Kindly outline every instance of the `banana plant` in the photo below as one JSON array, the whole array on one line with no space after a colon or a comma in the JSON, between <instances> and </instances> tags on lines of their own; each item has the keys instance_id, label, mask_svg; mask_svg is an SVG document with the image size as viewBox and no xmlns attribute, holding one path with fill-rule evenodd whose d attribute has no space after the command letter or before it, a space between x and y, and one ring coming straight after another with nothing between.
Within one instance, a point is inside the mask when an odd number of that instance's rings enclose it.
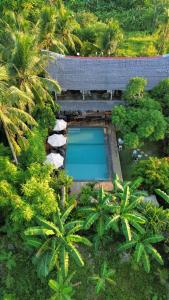
<instances>
[{"instance_id":1,"label":"banana plant","mask_svg":"<svg viewBox=\"0 0 169 300\"><path fill-rule=\"evenodd\" d=\"M121 192L115 192L114 197L115 203L112 209L113 212L107 223L106 228L107 230L111 228L116 231L119 232L119 231L123 233L126 239L127 240L131 241L132 237L132 233L134 229L135 230L141 233L144 233L144 229L143 226L146 221L145 217L140 213L139 214L138 208L137 210L139 204L142 199L142 196L133 195L130 190L130 186L127 184L125 184Z\"/></svg>"},{"instance_id":2,"label":"banana plant","mask_svg":"<svg viewBox=\"0 0 169 300\"><path fill-rule=\"evenodd\" d=\"M79 212L84 219L84 227L86 230L91 228L91 226L94 226L96 232L95 237L95 246L98 246L99 241L100 242L104 235L106 231L106 225L108 221L108 218L112 212L112 205L111 201L112 197L110 193L106 193L102 188L96 192L96 197L92 202L90 206L87 206L83 208L79 209Z\"/></svg>"},{"instance_id":3,"label":"banana plant","mask_svg":"<svg viewBox=\"0 0 169 300\"><path fill-rule=\"evenodd\" d=\"M132 232L136 230L141 233L144 233L143 225L145 224L146 220L144 216L139 212L139 205L143 200L146 193L138 190L141 183L141 179L139 178L132 182L122 182L117 175L116 175L113 181L114 188L112 192L112 198L114 205L113 204L112 214L107 223L106 228L108 231L110 228L118 232L122 232L127 240L131 241L132 237Z\"/></svg>"},{"instance_id":4,"label":"banana plant","mask_svg":"<svg viewBox=\"0 0 169 300\"><path fill-rule=\"evenodd\" d=\"M107 262L105 260L101 266L100 272L101 273L97 275L97 274L89 278L90 279L95 282L96 282L96 288L95 286L96 292L96 294L98 294L102 291L105 291L108 285L114 286L116 283L114 279L115 275L115 270L108 268Z\"/></svg>"},{"instance_id":5,"label":"banana plant","mask_svg":"<svg viewBox=\"0 0 169 300\"><path fill-rule=\"evenodd\" d=\"M155 247L151 245L154 244L158 242L160 242L165 238L161 235L143 234L135 234L135 235L132 241L128 241L124 243L118 247L118 251L125 251L129 249L133 249L134 247L134 259L136 263L141 264L142 264L146 272L149 273L150 271L150 257L153 257L156 261L162 265L163 265L163 260L160 254Z\"/></svg>"},{"instance_id":6,"label":"banana plant","mask_svg":"<svg viewBox=\"0 0 169 300\"><path fill-rule=\"evenodd\" d=\"M63 278L63 277L61 273L62 272L58 272L57 280L50 279L48 285L49 283L49 287L54 291L53 297L52 295L51 300L73 300L73 298L72 298L74 294L73 287L71 283L71 280L74 274L75 273L73 273L66 278Z\"/></svg>"},{"instance_id":7,"label":"banana plant","mask_svg":"<svg viewBox=\"0 0 169 300\"><path fill-rule=\"evenodd\" d=\"M74 208L74 205L70 205L62 214L58 209L54 222L50 222L42 218L38 218L39 226L28 228L25 232L25 236L38 236L42 239L28 239L27 242L29 245L38 248L35 257L35 263L38 263L38 274L41 276L47 276L49 273L55 266L62 271L62 275L64 278L68 275L69 259L70 258L76 262L79 266L83 266L84 262L77 247L77 243L81 243L91 247L91 242L86 238L79 235L78 232L83 229L83 221L76 220L72 221L68 221L69 216Z\"/></svg>"}]
</instances>

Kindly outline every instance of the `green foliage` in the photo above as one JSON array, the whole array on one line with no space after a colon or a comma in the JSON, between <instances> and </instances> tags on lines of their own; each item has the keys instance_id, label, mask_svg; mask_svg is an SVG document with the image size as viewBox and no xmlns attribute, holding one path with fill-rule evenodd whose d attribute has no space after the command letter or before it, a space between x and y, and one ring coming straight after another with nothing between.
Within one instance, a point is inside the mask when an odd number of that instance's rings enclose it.
<instances>
[{"instance_id":1,"label":"green foliage","mask_svg":"<svg viewBox=\"0 0 169 300\"><path fill-rule=\"evenodd\" d=\"M95 286L96 294L100 294L101 292L106 290L108 284L109 285L114 286L116 284L114 279L115 275L115 270L108 268L108 265L106 261L104 261L101 266L100 273L101 274L96 274L90 278L92 281L96 282L96 288Z\"/></svg>"},{"instance_id":2,"label":"green foliage","mask_svg":"<svg viewBox=\"0 0 169 300\"><path fill-rule=\"evenodd\" d=\"M141 209L142 214L144 215L147 220L146 223L146 231L152 232L155 234L163 233L163 234L169 230L169 210L162 207L158 207L156 206L152 203L145 203L143 202L140 209Z\"/></svg>"},{"instance_id":3,"label":"green foliage","mask_svg":"<svg viewBox=\"0 0 169 300\"><path fill-rule=\"evenodd\" d=\"M47 127L46 129L42 129L38 127L32 130L31 134L28 134L28 139L27 137L28 142L27 144L23 149L19 158L19 162L21 163L22 167L26 167L35 162L39 163L43 163L44 162L46 157L45 146L45 141L47 134Z\"/></svg>"},{"instance_id":4,"label":"green foliage","mask_svg":"<svg viewBox=\"0 0 169 300\"><path fill-rule=\"evenodd\" d=\"M116 128L121 134L124 138L126 146L130 148L135 148L137 147L146 140L152 141L156 141L164 139L166 133L167 127L167 123L163 115L160 110L154 109L150 109L139 107L130 107L118 106L113 109L112 114L112 121ZM141 107L141 102L140 105Z\"/></svg>"},{"instance_id":5,"label":"green foliage","mask_svg":"<svg viewBox=\"0 0 169 300\"><path fill-rule=\"evenodd\" d=\"M149 159L139 161L136 165L133 173L133 177L138 176L142 178L145 189L146 189L150 192L154 192L156 190L155 189L159 188L169 194L169 176L168 178L169 170L169 157L163 158L150 157Z\"/></svg>"},{"instance_id":6,"label":"green foliage","mask_svg":"<svg viewBox=\"0 0 169 300\"><path fill-rule=\"evenodd\" d=\"M102 34L98 42L98 45L100 49L103 53L105 55L114 55L119 44L123 38L123 34L118 21L112 20L110 20Z\"/></svg>"},{"instance_id":7,"label":"green foliage","mask_svg":"<svg viewBox=\"0 0 169 300\"><path fill-rule=\"evenodd\" d=\"M43 130L43 131L48 129L49 131L53 129L54 126L56 121L56 117L55 115L58 109L58 105L55 103L54 105L50 105L49 103L44 106L45 107L40 107L36 106L33 112L34 118L36 119L41 130Z\"/></svg>"},{"instance_id":8,"label":"green foliage","mask_svg":"<svg viewBox=\"0 0 169 300\"><path fill-rule=\"evenodd\" d=\"M28 239L28 243L33 246L39 248L36 254L35 259L35 263L37 263L38 267L37 271L39 276L47 276L52 269L57 266L58 270L61 269L63 278L67 277L68 273L69 261L69 257L76 262L77 265L82 266L84 265L84 263L76 244L81 243L88 246L92 246L91 245L90 241L86 238L79 235L78 232L83 229L83 222L78 220L70 221L67 219L74 208L74 205L71 205L61 214L58 209L55 219L55 222L49 222L41 218L38 218L38 222L40 223L40 226L32 227L28 228L25 232L25 236L39 236L43 239Z\"/></svg>"},{"instance_id":9,"label":"green foliage","mask_svg":"<svg viewBox=\"0 0 169 300\"><path fill-rule=\"evenodd\" d=\"M159 101L163 109L164 114L167 116L169 111L169 79L167 78L163 80L158 84L153 89L151 93L154 98L158 101Z\"/></svg>"},{"instance_id":10,"label":"green foliage","mask_svg":"<svg viewBox=\"0 0 169 300\"><path fill-rule=\"evenodd\" d=\"M126 242L123 244L119 246L118 250L121 251L127 250L130 249L135 248L133 256L134 256L135 262L139 264L141 263L143 266L146 272L149 273L150 271L150 257L148 256L152 256L156 261L162 265L164 263L162 258L160 254L157 250L157 249L152 246L151 244L154 244L163 240L165 238L161 235L153 235L149 234L149 235L144 233L144 234L135 235L134 239L132 241Z\"/></svg>"},{"instance_id":11,"label":"green foliage","mask_svg":"<svg viewBox=\"0 0 169 300\"><path fill-rule=\"evenodd\" d=\"M124 95L125 100L127 100L129 104L136 104L143 98L146 84L147 84L147 80L143 78L139 77L135 77L130 80L128 84L125 92Z\"/></svg>"},{"instance_id":12,"label":"green foliage","mask_svg":"<svg viewBox=\"0 0 169 300\"><path fill-rule=\"evenodd\" d=\"M61 272L58 272L57 280L56 281L52 279L49 280L49 285L52 290L53 290L54 294L51 299L52 300L71 300L74 294L73 287L71 283L71 280L74 274L75 273L73 273L66 278L63 278Z\"/></svg>"},{"instance_id":13,"label":"green foliage","mask_svg":"<svg viewBox=\"0 0 169 300\"><path fill-rule=\"evenodd\" d=\"M8 157L3 157L0 161L0 207L1 211L6 218L5 223L6 228L11 234L11 230L15 232L21 229L25 222L29 222L37 215L48 216L56 212L57 208L57 203L58 197L55 193L54 189L52 189L53 180L52 173L53 171L51 167L46 165L41 165L37 163L32 164L24 171L18 168L10 162ZM8 224L12 222L13 226L11 228Z\"/></svg>"}]
</instances>

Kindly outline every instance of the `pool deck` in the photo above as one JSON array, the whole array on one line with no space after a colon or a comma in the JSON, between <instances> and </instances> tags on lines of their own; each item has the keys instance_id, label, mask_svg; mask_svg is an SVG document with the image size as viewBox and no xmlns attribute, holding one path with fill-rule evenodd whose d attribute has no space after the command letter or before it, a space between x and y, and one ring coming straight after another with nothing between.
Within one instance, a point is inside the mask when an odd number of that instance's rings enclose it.
<instances>
[{"instance_id":1,"label":"pool deck","mask_svg":"<svg viewBox=\"0 0 169 300\"><path fill-rule=\"evenodd\" d=\"M91 121L87 123L85 121L78 122L78 126L85 127L85 126L94 127L102 127L106 128L106 133L108 137L108 144L110 156L108 156L108 162L110 167L111 177L114 175L112 174L117 174L121 180L123 180L122 175L120 160L119 155L115 129L113 125L109 122L101 121L94 121L96 122ZM75 194L79 193L82 187L89 183L89 181L74 181L71 190L71 194ZM107 191L109 191L113 189L112 178L107 181L103 181L95 182L95 187L98 188L102 187ZM77 122L75 120L74 122L70 122L69 126L77 126Z\"/></svg>"}]
</instances>

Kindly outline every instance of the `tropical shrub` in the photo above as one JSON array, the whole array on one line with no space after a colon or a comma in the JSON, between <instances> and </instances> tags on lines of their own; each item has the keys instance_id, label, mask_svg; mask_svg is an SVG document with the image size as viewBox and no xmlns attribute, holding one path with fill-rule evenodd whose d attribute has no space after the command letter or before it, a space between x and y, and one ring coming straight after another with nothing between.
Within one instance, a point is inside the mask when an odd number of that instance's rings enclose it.
<instances>
[{"instance_id":1,"label":"tropical shrub","mask_svg":"<svg viewBox=\"0 0 169 300\"><path fill-rule=\"evenodd\" d=\"M168 177L169 171L169 158L161 158L151 157L148 159L139 161L135 166L133 174L133 177L139 176L142 178L144 187L146 189L151 193L155 191L155 189L159 188L167 193L169 193L169 175Z\"/></svg>"},{"instance_id":2,"label":"tropical shrub","mask_svg":"<svg viewBox=\"0 0 169 300\"><path fill-rule=\"evenodd\" d=\"M124 95L124 99L128 101L129 104L137 104L144 96L145 91L145 87L147 84L147 80L141 77L135 77L130 80L125 91Z\"/></svg>"},{"instance_id":3,"label":"tropical shrub","mask_svg":"<svg viewBox=\"0 0 169 300\"><path fill-rule=\"evenodd\" d=\"M83 229L83 222L78 220L71 221L67 220L75 205L71 205L62 213L58 210L54 218L54 222L50 222L45 220L46 219L38 218L37 220L40 226L32 227L28 228L25 232L25 235L34 237L35 236L41 237L41 239L32 238L27 240L28 244L38 249L35 258L35 262L37 265L37 271L39 276L44 276L46 277L53 268L56 267L61 270L63 278L67 277L68 273L69 261L70 258L76 262L79 266L83 266L84 263L76 244L81 243L91 247L90 241L86 238L78 234L79 231Z\"/></svg>"},{"instance_id":4,"label":"tropical shrub","mask_svg":"<svg viewBox=\"0 0 169 300\"><path fill-rule=\"evenodd\" d=\"M120 133L123 137L126 145L130 148L136 148L147 140L148 141L156 141L164 139L167 129L167 123L161 111L154 109L150 109L138 107L137 108L131 107L126 107L119 105L121 106L114 107L112 113L112 121L116 128Z\"/></svg>"},{"instance_id":5,"label":"tropical shrub","mask_svg":"<svg viewBox=\"0 0 169 300\"><path fill-rule=\"evenodd\" d=\"M151 272L150 271L150 257L152 256L156 261L162 265L164 263L162 258L160 254L157 250L156 248L151 245L152 244L159 242L160 242L165 238L161 235L144 234L146 233L142 234L138 234L140 235L135 234L135 236L133 240L128 242L126 242L118 247L119 252L120 251L123 251L134 248L134 253L133 255L136 263L143 265L144 268L147 273Z\"/></svg>"}]
</instances>

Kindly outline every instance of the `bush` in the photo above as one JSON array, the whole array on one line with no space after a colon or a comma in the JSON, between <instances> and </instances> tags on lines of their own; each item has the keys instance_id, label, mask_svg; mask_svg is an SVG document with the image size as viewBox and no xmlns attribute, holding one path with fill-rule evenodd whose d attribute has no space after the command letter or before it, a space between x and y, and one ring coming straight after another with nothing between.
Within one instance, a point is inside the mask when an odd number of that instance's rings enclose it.
<instances>
[{"instance_id":1,"label":"bush","mask_svg":"<svg viewBox=\"0 0 169 300\"><path fill-rule=\"evenodd\" d=\"M148 159L139 161L135 167L133 174L133 178L137 177L137 176L141 177L143 181L144 187L146 189L150 192L154 192L156 188L159 188L167 193L169 193L169 158L155 158L151 157Z\"/></svg>"},{"instance_id":2,"label":"bush","mask_svg":"<svg viewBox=\"0 0 169 300\"><path fill-rule=\"evenodd\" d=\"M135 77L130 80L127 86L126 90L124 94L124 99L128 101L128 102L132 104L136 104L143 98L145 90L145 86L147 85L147 80L143 78L139 77Z\"/></svg>"},{"instance_id":3,"label":"bush","mask_svg":"<svg viewBox=\"0 0 169 300\"><path fill-rule=\"evenodd\" d=\"M43 163L46 157L45 148L45 141L47 134L47 130L45 131L44 129L44 131L38 127L33 129L31 134L28 135L28 144L22 150L21 154L19 158L19 161L22 166L22 167L26 167L30 165L31 163L35 162L39 163Z\"/></svg>"}]
</instances>

